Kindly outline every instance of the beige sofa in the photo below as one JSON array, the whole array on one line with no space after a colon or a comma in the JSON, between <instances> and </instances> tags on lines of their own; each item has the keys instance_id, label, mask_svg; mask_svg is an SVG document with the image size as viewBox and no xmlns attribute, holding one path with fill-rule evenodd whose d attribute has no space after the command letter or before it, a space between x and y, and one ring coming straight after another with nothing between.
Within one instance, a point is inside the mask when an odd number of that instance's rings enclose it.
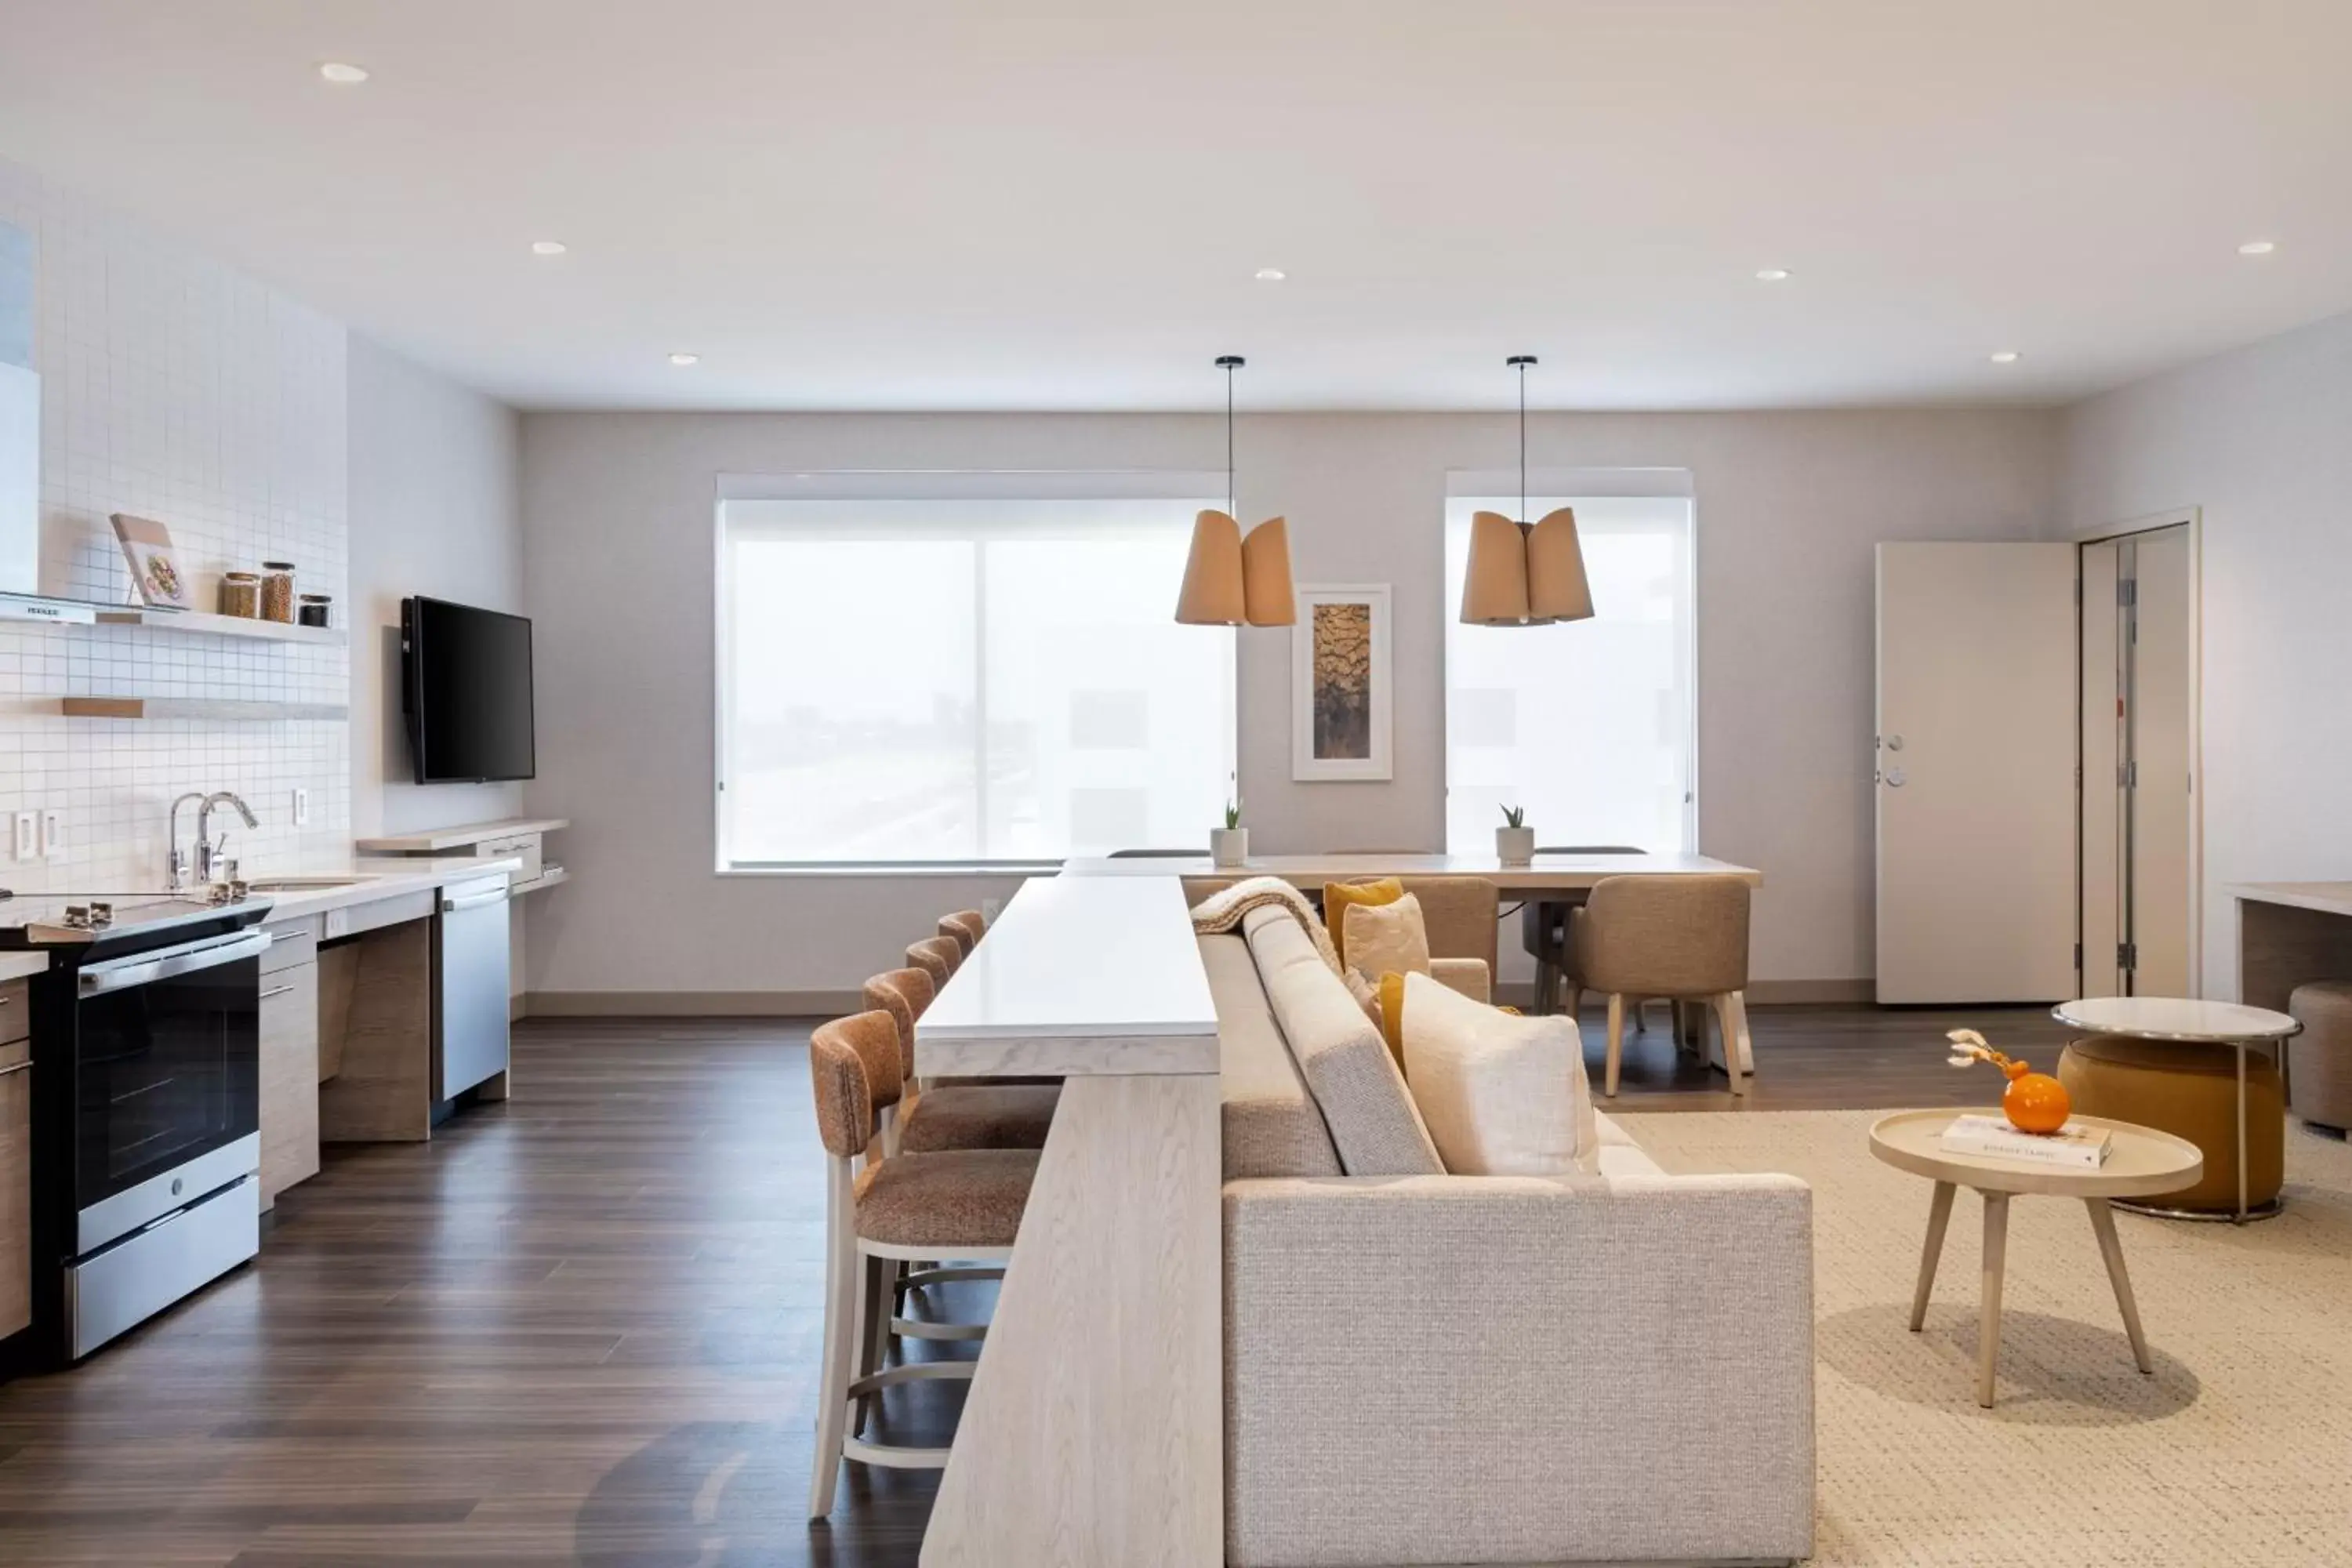
<instances>
[{"instance_id":1,"label":"beige sofa","mask_svg":"<svg viewBox=\"0 0 2352 1568\"><path fill-rule=\"evenodd\" d=\"M1222 1037L1228 1562L1234 1568L1390 1568L1423 1564L1790 1561L1811 1552L1813 1517L1811 1190L1791 1176L1668 1176L1605 1117L1598 1174L1546 1179L1448 1176L1375 1029L1286 912L1255 910L1241 934L1201 938Z\"/></svg>"}]
</instances>

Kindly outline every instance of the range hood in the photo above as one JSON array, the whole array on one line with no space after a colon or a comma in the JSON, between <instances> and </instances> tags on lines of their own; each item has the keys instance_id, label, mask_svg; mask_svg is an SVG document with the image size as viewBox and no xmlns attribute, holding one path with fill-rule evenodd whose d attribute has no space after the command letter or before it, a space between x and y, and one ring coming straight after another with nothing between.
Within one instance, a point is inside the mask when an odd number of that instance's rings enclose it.
<instances>
[{"instance_id":1,"label":"range hood","mask_svg":"<svg viewBox=\"0 0 2352 1568\"><path fill-rule=\"evenodd\" d=\"M95 619L92 605L42 596L39 590L40 548L39 489L41 380L31 366L32 284L31 247L24 229L0 223L0 618L87 623Z\"/></svg>"}]
</instances>

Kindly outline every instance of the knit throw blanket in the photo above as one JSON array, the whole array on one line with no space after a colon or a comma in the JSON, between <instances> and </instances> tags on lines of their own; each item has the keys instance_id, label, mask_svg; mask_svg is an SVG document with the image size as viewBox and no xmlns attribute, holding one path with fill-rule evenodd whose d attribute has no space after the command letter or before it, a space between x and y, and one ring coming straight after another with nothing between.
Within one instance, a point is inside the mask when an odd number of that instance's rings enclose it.
<instances>
[{"instance_id":1,"label":"knit throw blanket","mask_svg":"<svg viewBox=\"0 0 2352 1568\"><path fill-rule=\"evenodd\" d=\"M1194 931L1202 935L1237 932L1250 911L1269 905L1280 906L1296 917L1334 973L1345 973L1335 946L1310 900L1286 881L1271 876L1246 879L1209 896L1190 911Z\"/></svg>"}]
</instances>

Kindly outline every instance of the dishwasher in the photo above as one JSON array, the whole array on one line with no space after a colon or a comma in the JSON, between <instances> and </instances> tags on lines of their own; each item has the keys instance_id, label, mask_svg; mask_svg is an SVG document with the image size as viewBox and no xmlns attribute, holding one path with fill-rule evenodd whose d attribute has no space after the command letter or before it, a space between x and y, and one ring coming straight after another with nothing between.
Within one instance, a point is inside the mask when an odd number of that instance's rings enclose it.
<instances>
[{"instance_id":1,"label":"dishwasher","mask_svg":"<svg viewBox=\"0 0 2352 1568\"><path fill-rule=\"evenodd\" d=\"M433 1094L436 1104L445 1106L457 1095L507 1071L509 1063L510 941L509 879L502 873L444 886L433 921Z\"/></svg>"}]
</instances>

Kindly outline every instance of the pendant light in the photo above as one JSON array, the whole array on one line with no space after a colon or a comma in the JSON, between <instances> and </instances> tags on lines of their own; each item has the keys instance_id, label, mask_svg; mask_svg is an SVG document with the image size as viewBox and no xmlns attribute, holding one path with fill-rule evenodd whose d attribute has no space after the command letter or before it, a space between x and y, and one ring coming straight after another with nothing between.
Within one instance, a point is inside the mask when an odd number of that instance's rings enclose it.
<instances>
[{"instance_id":1,"label":"pendant light","mask_svg":"<svg viewBox=\"0 0 2352 1568\"><path fill-rule=\"evenodd\" d=\"M1572 509L1559 508L1531 525L1524 520L1527 505L1526 372L1538 362L1533 355L1517 355L1506 362L1519 376L1520 521L1484 510L1472 518L1467 569L1460 618L1465 624L1503 626L1542 625L1591 618L1594 613Z\"/></svg>"},{"instance_id":2,"label":"pendant light","mask_svg":"<svg viewBox=\"0 0 2352 1568\"><path fill-rule=\"evenodd\" d=\"M1234 374L1246 363L1238 355L1225 355L1214 362L1227 375L1228 510L1204 510L1197 515L1175 617L1181 624L1269 626L1293 625L1297 618L1285 520L1278 516L1259 524L1244 537L1235 518Z\"/></svg>"}]
</instances>

